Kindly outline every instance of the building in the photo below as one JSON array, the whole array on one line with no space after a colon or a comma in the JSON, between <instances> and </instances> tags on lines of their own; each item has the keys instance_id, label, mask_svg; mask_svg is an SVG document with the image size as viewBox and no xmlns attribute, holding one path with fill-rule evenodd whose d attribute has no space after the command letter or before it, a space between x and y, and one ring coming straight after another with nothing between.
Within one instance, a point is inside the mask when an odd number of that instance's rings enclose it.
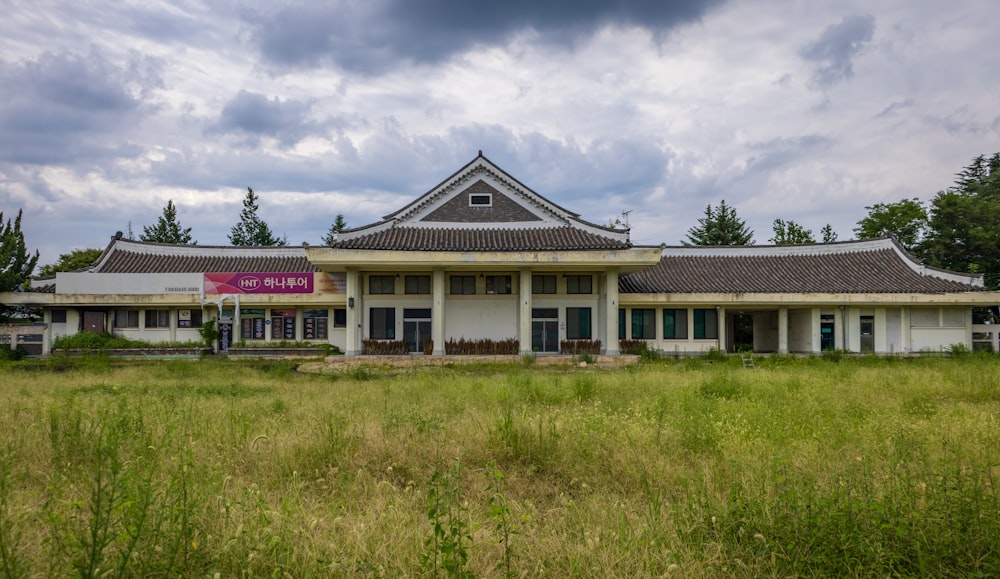
<instances>
[{"instance_id":1,"label":"building","mask_svg":"<svg viewBox=\"0 0 1000 579\"><path fill-rule=\"evenodd\" d=\"M480 155L410 204L372 224L341 232L331 247L222 247L151 244L115 237L92 268L34 280L31 292L0 294L2 303L38 306L45 310L40 351L48 353L53 338L77 332L104 332L156 342L198 340L202 323L215 322L221 331L220 349L235 343L329 342L348 354L409 351L441 356L460 341L476 342L487 349L521 354L584 350L614 355L639 343L665 353L687 354L711 350L792 353L813 353L828 349L880 353L906 353L973 345L972 307L1000 304L1000 292L985 291L982 277L939 270L920 264L891 238L804 246L696 247L633 246L627 230L594 224L547 200Z\"/></svg>"}]
</instances>

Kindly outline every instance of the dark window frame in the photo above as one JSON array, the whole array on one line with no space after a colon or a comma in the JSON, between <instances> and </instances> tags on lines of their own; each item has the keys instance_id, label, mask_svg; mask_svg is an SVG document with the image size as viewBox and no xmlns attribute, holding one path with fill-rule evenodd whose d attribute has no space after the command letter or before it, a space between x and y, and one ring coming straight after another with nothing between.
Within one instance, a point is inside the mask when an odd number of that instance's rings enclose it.
<instances>
[{"instance_id":1,"label":"dark window frame","mask_svg":"<svg viewBox=\"0 0 1000 579\"><path fill-rule=\"evenodd\" d=\"M404 294L411 295L427 295L431 294L431 275L404 275Z\"/></svg>"},{"instance_id":2,"label":"dark window frame","mask_svg":"<svg viewBox=\"0 0 1000 579\"><path fill-rule=\"evenodd\" d=\"M369 311L369 334L371 339L376 340L395 340L396 329L395 320L396 309L393 307L372 307Z\"/></svg>"},{"instance_id":3,"label":"dark window frame","mask_svg":"<svg viewBox=\"0 0 1000 579\"><path fill-rule=\"evenodd\" d=\"M485 286L487 295L510 295L513 293L512 288L512 283L513 279L512 275L505 274L486 275L486 282ZM499 282L499 291L497 291L497 286Z\"/></svg>"},{"instance_id":4,"label":"dark window frame","mask_svg":"<svg viewBox=\"0 0 1000 579\"><path fill-rule=\"evenodd\" d=\"M715 309L709 309L693 309L693 335L694 339L715 340L719 339L718 324L718 311Z\"/></svg>"},{"instance_id":5,"label":"dark window frame","mask_svg":"<svg viewBox=\"0 0 1000 579\"><path fill-rule=\"evenodd\" d=\"M476 279L474 275L451 275L449 279L449 290L451 295L476 295Z\"/></svg>"},{"instance_id":6,"label":"dark window frame","mask_svg":"<svg viewBox=\"0 0 1000 579\"><path fill-rule=\"evenodd\" d=\"M688 340L688 310L684 309L664 308L661 315L663 328L662 333L663 339L678 340Z\"/></svg>"},{"instance_id":7,"label":"dark window frame","mask_svg":"<svg viewBox=\"0 0 1000 579\"><path fill-rule=\"evenodd\" d=\"M587 295L593 295L593 277L590 275L565 275L566 283L566 294Z\"/></svg>"},{"instance_id":8,"label":"dark window frame","mask_svg":"<svg viewBox=\"0 0 1000 579\"><path fill-rule=\"evenodd\" d=\"M630 314L632 325L630 334L633 340L653 340L656 336L656 312L655 308L632 308Z\"/></svg>"},{"instance_id":9,"label":"dark window frame","mask_svg":"<svg viewBox=\"0 0 1000 579\"><path fill-rule=\"evenodd\" d=\"M548 295L557 293L557 276L554 274L532 274L532 293L539 295Z\"/></svg>"},{"instance_id":10,"label":"dark window frame","mask_svg":"<svg viewBox=\"0 0 1000 579\"><path fill-rule=\"evenodd\" d=\"M369 275L368 279L369 283L369 295L395 295L395 286L396 276L392 275Z\"/></svg>"},{"instance_id":11,"label":"dark window frame","mask_svg":"<svg viewBox=\"0 0 1000 579\"><path fill-rule=\"evenodd\" d=\"M566 307L566 338L569 340L591 340L593 336L593 323L592 308L588 307ZM584 325L582 314L586 312L586 321ZM585 332L583 327L585 325Z\"/></svg>"}]
</instances>

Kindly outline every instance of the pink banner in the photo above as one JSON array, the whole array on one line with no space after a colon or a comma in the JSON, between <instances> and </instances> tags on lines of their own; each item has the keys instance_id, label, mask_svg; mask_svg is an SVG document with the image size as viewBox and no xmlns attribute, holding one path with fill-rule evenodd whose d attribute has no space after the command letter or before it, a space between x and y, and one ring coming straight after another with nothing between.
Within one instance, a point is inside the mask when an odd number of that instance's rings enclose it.
<instances>
[{"instance_id":1,"label":"pink banner","mask_svg":"<svg viewBox=\"0 0 1000 579\"><path fill-rule=\"evenodd\" d=\"M260 273L203 273L204 293L209 294L288 294L313 293L314 287L314 276L313 272L279 273L274 272Z\"/></svg>"}]
</instances>

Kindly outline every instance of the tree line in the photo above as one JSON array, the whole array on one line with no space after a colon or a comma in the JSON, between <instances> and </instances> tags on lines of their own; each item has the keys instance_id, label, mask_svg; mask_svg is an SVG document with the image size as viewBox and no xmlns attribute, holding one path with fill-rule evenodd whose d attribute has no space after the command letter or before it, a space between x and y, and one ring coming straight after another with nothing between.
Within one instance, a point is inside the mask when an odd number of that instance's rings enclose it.
<instances>
[{"instance_id":1,"label":"tree line","mask_svg":"<svg viewBox=\"0 0 1000 579\"><path fill-rule=\"evenodd\" d=\"M1000 152L990 156L980 155L958 173L952 186L937 193L926 206L918 198L906 199L893 203L879 203L865 207L867 215L859 221L853 231L858 239L868 239L892 235L906 250L928 265L950 270L983 275L986 286L996 290L1000 284ZM724 199L716 208L709 204L697 225L688 230L685 245L754 245L753 232ZM812 231L791 220L774 219L773 236L768 241L775 245L808 244L817 243ZM828 223L820 232L822 243L836 242L837 237Z\"/></svg>"},{"instance_id":2,"label":"tree line","mask_svg":"<svg viewBox=\"0 0 1000 579\"><path fill-rule=\"evenodd\" d=\"M980 155L958 173L952 186L937 193L926 205L916 198L866 206L867 215L858 222L853 232L860 240L892 235L908 251L928 265L950 270L983 275L988 288L997 289L1000 284L1000 152L990 156ZM722 200L718 206L708 205L703 216L687 232L684 245L754 245L754 233L739 216L736 209ZM32 255L26 246L21 228L22 214L20 210L15 219L4 222L0 211L0 292L17 291L34 272L39 256L37 251ZM252 188L248 187L239 220L228 235L230 243L237 246L279 246L285 244L259 215L259 198ZM173 200L168 201L156 223L145 227L140 237L142 241L175 244L197 244L188 228L181 226ZM828 243L837 241L837 235L829 224L820 229L818 236L793 220L779 219L773 221L773 235L767 242L777 245ZM56 263L42 266L38 275L48 276L60 271L72 271L92 265L101 254L101 249L83 249L60 255ZM348 227L343 215L338 214L323 239L324 244L331 245L339 233Z\"/></svg>"}]
</instances>

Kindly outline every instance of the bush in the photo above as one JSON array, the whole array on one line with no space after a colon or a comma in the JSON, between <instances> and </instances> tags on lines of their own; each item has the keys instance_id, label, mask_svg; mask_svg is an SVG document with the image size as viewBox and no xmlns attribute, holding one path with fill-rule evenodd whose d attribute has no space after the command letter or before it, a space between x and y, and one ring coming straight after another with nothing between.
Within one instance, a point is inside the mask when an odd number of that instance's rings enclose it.
<instances>
[{"instance_id":1,"label":"bush","mask_svg":"<svg viewBox=\"0 0 1000 579\"><path fill-rule=\"evenodd\" d=\"M511 338L500 340L483 339L477 340L467 340L461 337L458 341L451 339L446 342L445 347L446 353L450 355L517 355L519 352L519 341L515 338Z\"/></svg>"},{"instance_id":2,"label":"bush","mask_svg":"<svg viewBox=\"0 0 1000 579\"><path fill-rule=\"evenodd\" d=\"M596 355L600 354L602 344L600 340L564 340L560 342L560 353L565 354L587 354Z\"/></svg>"},{"instance_id":3,"label":"bush","mask_svg":"<svg viewBox=\"0 0 1000 579\"><path fill-rule=\"evenodd\" d=\"M408 354L408 349L406 341L378 340L369 340L362 341L362 355L401 355Z\"/></svg>"}]
</instances>

